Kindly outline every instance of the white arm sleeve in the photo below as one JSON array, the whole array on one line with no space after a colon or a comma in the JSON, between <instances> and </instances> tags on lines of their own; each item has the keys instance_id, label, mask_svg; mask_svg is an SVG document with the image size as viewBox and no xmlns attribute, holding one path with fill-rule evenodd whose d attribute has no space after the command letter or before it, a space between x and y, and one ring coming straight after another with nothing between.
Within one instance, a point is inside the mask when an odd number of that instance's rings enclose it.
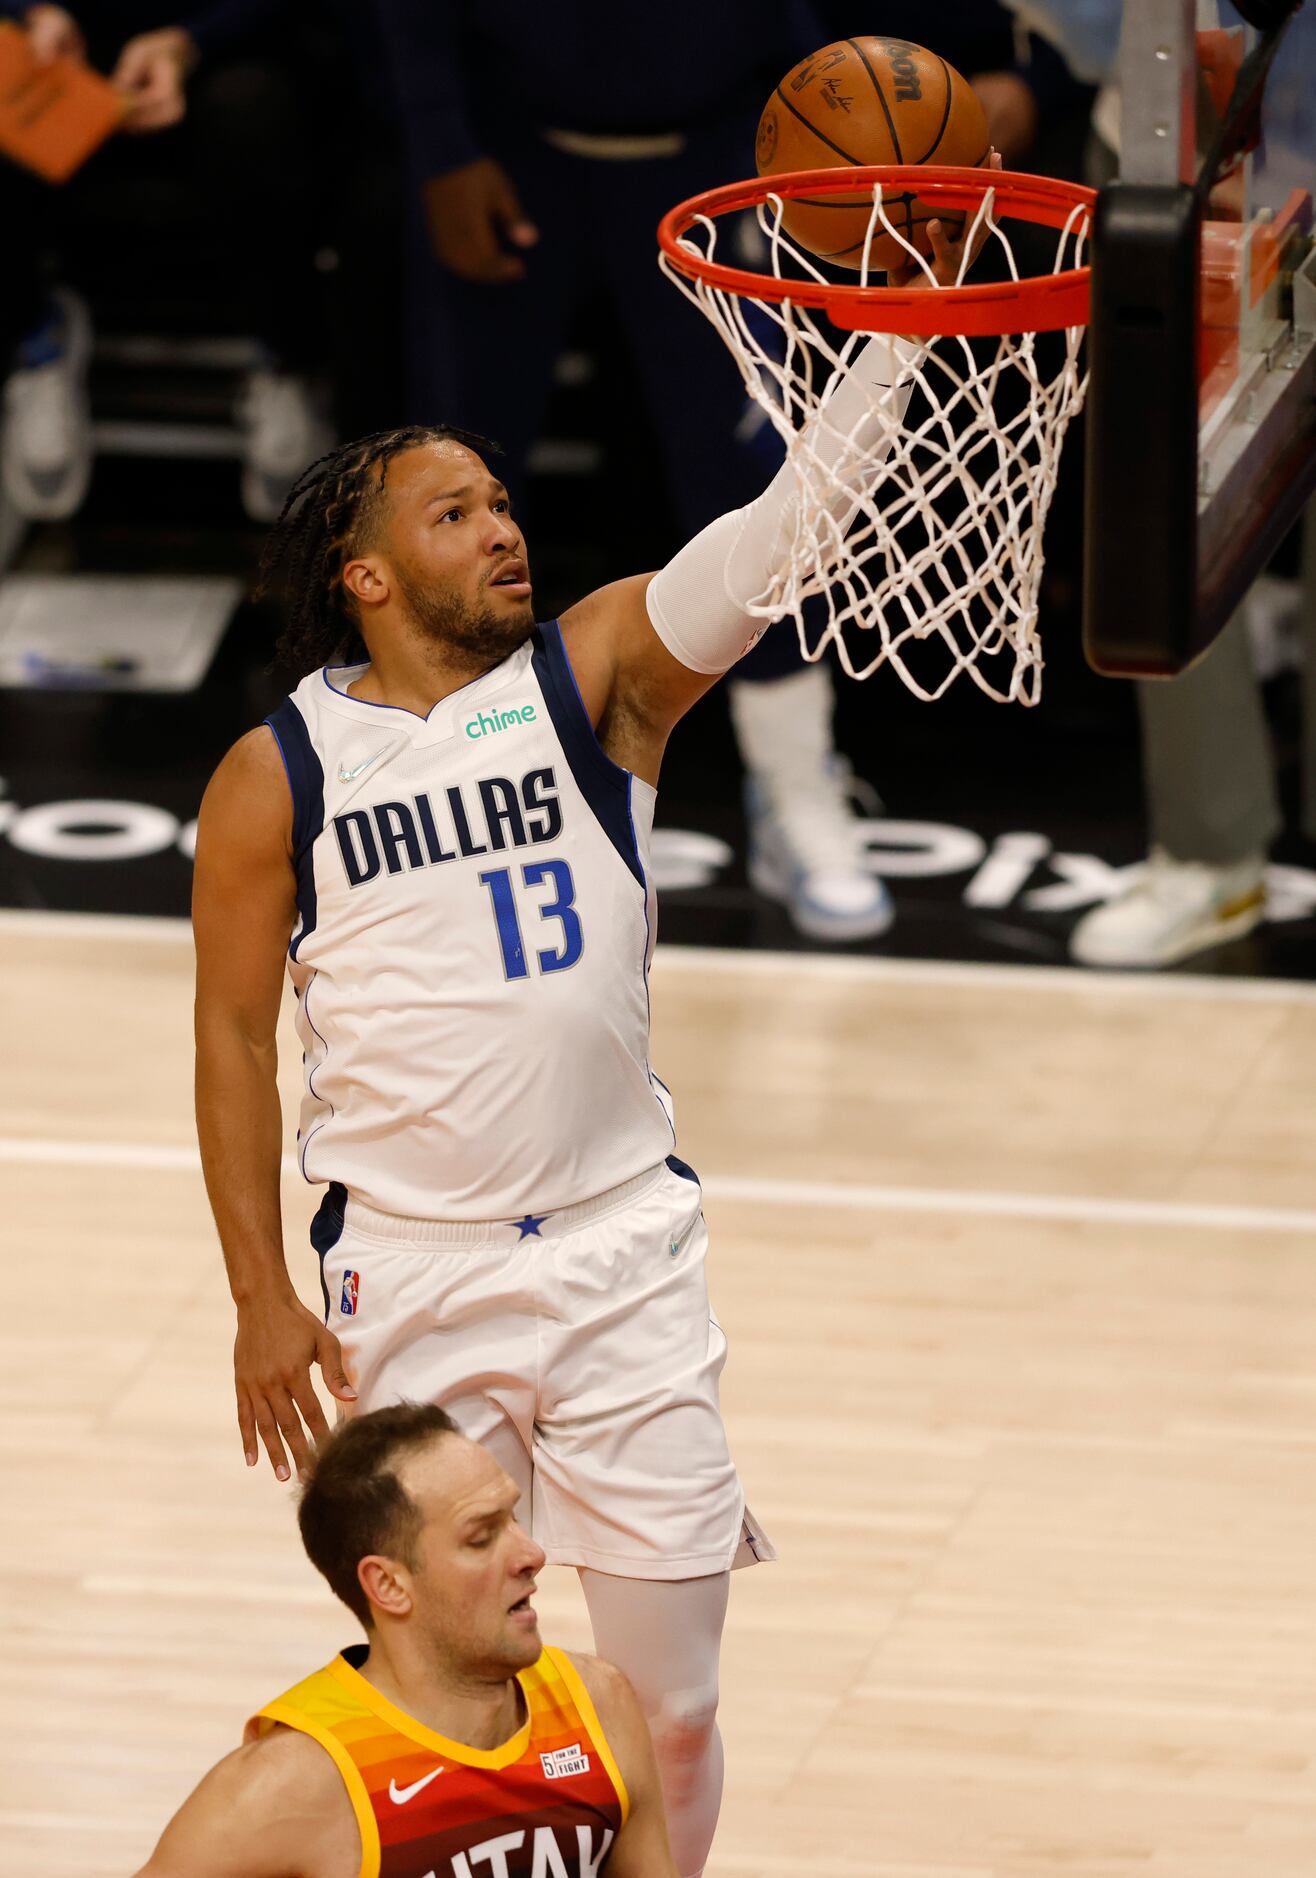
<instances>
[{"instance_id":1,"label":"white arm sleeve","mask_svg":"<svg viewBox=\"0 0 1316 1878\"><path fill-rule=\"evenodd\" d=\"M692 540L653 578L647 591L647 611L655 631L676 659L695 672L712 676L724 672L760 638L767 622L747 617L745 609L785 567L789 554L798 499L795 468L787 461L764 492L749 505L721 516ZM836 374L821 400L827 423L813 418L812 453L840 482L831 510L841 528L847 527L858 505L844 486L868 481L892 448L892 417L899 421L912 387L901 379L905 366L922 348L885 335L868 340L843 374ZM893 388L893 401L884 411L872 391Z\"/></svg>"}]
</instances>

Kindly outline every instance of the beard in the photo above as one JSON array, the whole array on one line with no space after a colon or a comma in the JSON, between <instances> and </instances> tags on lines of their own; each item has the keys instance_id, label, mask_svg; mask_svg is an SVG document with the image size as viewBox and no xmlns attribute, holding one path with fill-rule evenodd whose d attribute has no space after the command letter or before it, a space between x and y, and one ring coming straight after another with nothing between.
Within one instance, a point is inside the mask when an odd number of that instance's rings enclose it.
<instances>
[{"instance_id":1,"label":"beard","mask_svg":"<svg viewBox=\"0 0 1316 1878\"><path fill-rule=\"evenodd\" d=\"M484 668L496 666L518 649L530 636L535 623L532 599L528 598L510 610L505 604L497 609L490 603L473 606L452 588L414 581L404 569L394 566L395 577L420 637L433 641L447 651Z\"/></svg>"}]
</instances>

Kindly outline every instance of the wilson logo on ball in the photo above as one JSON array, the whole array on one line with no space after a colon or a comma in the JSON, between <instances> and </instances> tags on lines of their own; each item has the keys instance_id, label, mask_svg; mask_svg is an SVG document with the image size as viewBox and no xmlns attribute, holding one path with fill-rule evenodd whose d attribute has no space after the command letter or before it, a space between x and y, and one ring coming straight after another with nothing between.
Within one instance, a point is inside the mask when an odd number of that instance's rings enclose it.
<instances>
[{"instance_id":1,"label":"wilson logo on ball","mask_svg":"<svg viewBox=\"0 0 1316 1878\"><path fill-rule=\"evenodd\" d=\"M886 49L892 76L895 81L895 99L896 103L921 101L923 94L921 90L918 65L913 55L915 49L907 42L889 42Z\"/></svg>"}]
</instances>

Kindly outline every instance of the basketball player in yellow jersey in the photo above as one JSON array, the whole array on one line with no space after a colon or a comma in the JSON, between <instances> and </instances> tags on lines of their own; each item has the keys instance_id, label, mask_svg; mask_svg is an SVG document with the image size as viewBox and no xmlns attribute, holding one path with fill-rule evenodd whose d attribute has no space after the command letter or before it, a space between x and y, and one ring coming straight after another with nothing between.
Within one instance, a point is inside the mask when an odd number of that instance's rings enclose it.
<instances>
[{"instance_id":1,"label":"basketball player in yellow jersey","mask_svg":"<svg viewBox=\"0 0 1316 1878\"><path fill-rule=\"evenodd\" d=\"M655 1761L644 1718L624 1677L607 1663L542 1646L530 1600L544 1553L513 1521L517 1486L439 1407L402 1404L348 1421L320 1451L305 1485L298 1518L309 1557L365 1627L369 1639L266 1705L247 1725L245 1744L211 1770L171 1822L139 1878L599 1878L675 1878Z\"/></svg>"}]
</instances>

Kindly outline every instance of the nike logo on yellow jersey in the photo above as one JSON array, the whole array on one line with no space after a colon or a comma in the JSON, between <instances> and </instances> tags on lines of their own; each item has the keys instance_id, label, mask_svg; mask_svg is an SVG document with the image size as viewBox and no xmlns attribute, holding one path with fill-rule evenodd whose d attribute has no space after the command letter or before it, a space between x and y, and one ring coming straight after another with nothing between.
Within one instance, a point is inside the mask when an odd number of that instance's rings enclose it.
<instances>
[{"instance_id":1,"label":"nike logo on yellow jersey","mask_svg":"<svg viewBox=\"0 0 1316 1878\"><path fill-rule=\"evenodd\" d=\"M395 1779L390 1780L389 1789L390 1798L395 1805L404 1805L413 1798L424 1788L445 1771L441 1765L416 1781L404 1787L400 1787Z\"/></svg>"}]
</instances>

